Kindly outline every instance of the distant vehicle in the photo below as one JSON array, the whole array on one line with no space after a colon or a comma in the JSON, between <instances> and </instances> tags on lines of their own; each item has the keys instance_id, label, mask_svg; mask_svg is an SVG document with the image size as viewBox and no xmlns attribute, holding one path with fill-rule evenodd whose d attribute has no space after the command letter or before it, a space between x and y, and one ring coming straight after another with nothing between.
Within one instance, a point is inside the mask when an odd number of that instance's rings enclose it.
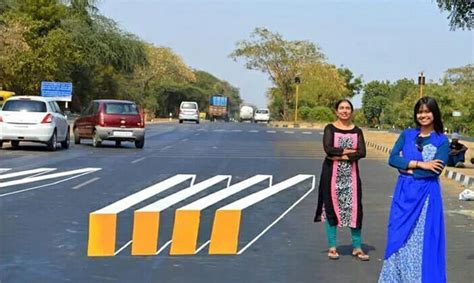
<instances>
[{"instance_id":1,"label":"distant vehicle","mask_svg":"<svg viewBox=\"0 0 474 283\"><path fill-rule=\"evenodd\" d=\"M242 105L240 109L239 117L239 121L241 122L245 121L249 121L253 122L254 116L254 109L252 106L248 105Z\"/></svg>"},{"instance_id":2,"label":"distant vehicle","mask_svg":"<svg viewBox=\"0 0 474 283\"><path fill-rule=\"evenodd\" d=\"M123 100L94 100L88 106L78 119L76 119L73 126L75 144L80 144L81 139L92 139L92 144L95 148L101 146L102 141L108 140L115 141L115 145L119 147L123 141L134 142L136 148L143 148L145 141L145 125L144 116L134 102Z\"/></svg>"},{"instance_id":3,"label":"distant vehicle","mask_svg":"<svg viewBox=\"0 0 474 283\"><path fill-rule=\"evenodd\" d=\"M15 93L10 91L6 91L0 90L0 106L2 106L5 101L12 96L16 95L15 94Z\"/></svg>"},{"instance_id":4,"label":"distant vehicle","mask_svg":"<svg viewBox=\"0 0 474 283\"><path fill-rule=\"evenodd\" d=\"M178 119L179 117L179 123L183 123L183 121L195 121L198 125L200 121L199 118L199 110L198 103L193 101L182 101L180 105Z\"/></svg>"},{"instance_id":5,"label":"distant vehicle","mask_svg":"<svg viewBox=\"0 0 474 283\"><path fill-rule=\"evenodd\" d=\"M13 96L6 100L0 112L0 149L4 142L11 142L12 147L18 147L20 142L37 142L46 144L49 150L54 151L57 149L57 143L61 142L61 147L65 149L69 148L70 142L70 131L66 116L62 112L56 102L44 97L38 96Z\"/></svg>"},{"instance_id":6,"label":"distant vehicle","mask_svg":"<svg viewBox=\"0 0 474 283\"><path fill-rule=\"evenodd\" d=\"M268 123L270 120L270 113L269 109L265 109L267 108L263 109L257 109L255 112L254 119L255 123L262 122L264 122Z\"/></svg>"},{"instance_id":7,"label":"distant vehicle","mask_svg":"<svg viewBox=\"0 0 474 283\"><path fill-rule=\"evenodd\" d=\"M228 112L229 100L228 98L224 96L215 95L210 98L209 102L209 106L208 113L210 120L213 121L217 119L227 121L229 121L229 114Z\"/></svg>"}]
</instances>

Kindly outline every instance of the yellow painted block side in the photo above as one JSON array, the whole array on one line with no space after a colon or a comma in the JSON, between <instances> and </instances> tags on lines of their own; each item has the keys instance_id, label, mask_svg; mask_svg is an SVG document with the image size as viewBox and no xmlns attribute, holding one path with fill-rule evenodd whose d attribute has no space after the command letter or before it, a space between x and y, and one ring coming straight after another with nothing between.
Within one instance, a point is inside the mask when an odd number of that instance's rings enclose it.
<instances>
[{"instance_id":1,"label":"yellow painted block side","mask_svg":"<svg viewBox=\"0 0 474 283\"><path fill-rule=\"evenodd\" d=\"M159 212L139 212L135 211L134 214L133 230L132 243L132 255L155 255L157 251L158 241L159 224L160 214Z\"/></svg>"},{"instance_id":2,"label":"yellow painted block side","mask_svg":"<svg viewBox=\"0 0 474 283\"><path fill-rule=\"evenodd\" d=\"M215 216L212 230L209 250L209 254L237 254L240 224L241 216L241 210L217 210Z\"/></svg>"},{"instance_id":3,"label":"yellow painted block side","mask_svg":"<svg viewBox=\"0 0 474 283\"><path fill-rule=\"evenodd\" d=\"M115 251L116 233L116 224L117 214L99 214L89 213L89 226L88 249L88 256L114 256Z\"/></svg>"},{"instance_id":4,"label":"yellow painted block side","mask_svg":"<svg viewBox=\"0 0 474 283\"><path fill-rule=\"evenodd\" d=\"M194 254L196 250L198 235L199 231L200 217L200 210L191 211L181 210L176 210L173 230L172 242L171 244L170 255L187 255Z\"/></svg>"}]
</instances>

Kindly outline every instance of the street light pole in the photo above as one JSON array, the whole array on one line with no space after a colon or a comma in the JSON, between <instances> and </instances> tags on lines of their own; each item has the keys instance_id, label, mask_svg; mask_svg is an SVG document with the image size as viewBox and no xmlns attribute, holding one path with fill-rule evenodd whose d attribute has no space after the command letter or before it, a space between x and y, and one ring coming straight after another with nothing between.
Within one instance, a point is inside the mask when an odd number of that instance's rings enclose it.
<instances>
[{"instance_id":1,"label":"street light pole","mask_svg":"<svg viewBox=\"0 0 474 283\"><path fill-rule=\"evenodd\" d=\"M296 95L295 99L296 97L295 106L295 115L294 122L297 122L298 118L298 100L299 90L299 86L300 82L301 82L299 77L295 77L296 91Z\"/></svg>"},{"instance_id":2,"label":"street light pole","mask_svg":"<svg viewBox=\"0 0 474 283\"><path fill-rule=\"evenodd\" d=\"M424 76L422 71L418 78L418 82L420 93L420 98L424 97L423 96L423 87L425 84L425 78Z\"/></svg>"}]
</instances>

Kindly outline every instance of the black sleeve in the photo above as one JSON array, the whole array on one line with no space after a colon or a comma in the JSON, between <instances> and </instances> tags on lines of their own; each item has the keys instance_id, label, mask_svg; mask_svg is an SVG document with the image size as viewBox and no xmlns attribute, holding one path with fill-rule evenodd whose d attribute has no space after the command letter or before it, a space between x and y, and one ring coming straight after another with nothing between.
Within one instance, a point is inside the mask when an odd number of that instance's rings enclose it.
<instances>
[{"instance_id":1,"label":"black sleeve","mask_svg":"<svg viewBox=\"0 0 474 283\"><path fill-rule=\"evenodd\" d=\"M357 132L358 136L358 143L356 152L348 154L347 155L350 161L353 161L358 160L362 158L365 158L366 154L366 148L365 141L362 130L360 129L359 128Z\"/></svg>"},{"instance_id":2,"label":"black sleeve","mask_svg":"<svg viewBox=\"0 0 474 283\"><path fill-rule=\"evenodd\" d=\"M333 131L331 126L327 125L324 130L323 141L323 146L326 153L329 157L334 156L342 156L343 149L334 147L334 131Z\"/></svg>"}]
</instances>

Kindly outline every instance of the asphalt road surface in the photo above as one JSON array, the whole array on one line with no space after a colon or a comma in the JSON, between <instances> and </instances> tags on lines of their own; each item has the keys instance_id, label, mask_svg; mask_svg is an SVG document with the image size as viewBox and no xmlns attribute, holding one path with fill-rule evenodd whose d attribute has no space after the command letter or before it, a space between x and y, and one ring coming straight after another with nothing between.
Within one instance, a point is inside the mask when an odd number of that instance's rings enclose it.
<instances>
[{"instance_id":1,"label":"asphalt road surface","mask_svg":"<svg viewBox=\"0 0 474 283\"><path fill-rule=\"evenodd\" d=\"M341 258L337 261L327 260L327 246L323 225L313 223L319 177L324 156L321 131L316 129L273 129L260 124L215 123L181 124L170 123L147 126L145 149L136 149L132 143L123 143L119 149L111 142L105 142L101 148L94 148L88 140L67 150L48 152L42 145L26 144L15 150L5 143L0 152L0 282L311 282L377 282L385 246L386 223L396 172L386 165L386 156L371 153L360 163L363 185L364 220L363 229L363 248L371 255L371 262L361 262L352 257L348 228L339 230L338 242ZM474 282L474 230L472 219L455 212L459 205L447 199L446 214L449 282Z\"/></svg>"}]
</instances>

